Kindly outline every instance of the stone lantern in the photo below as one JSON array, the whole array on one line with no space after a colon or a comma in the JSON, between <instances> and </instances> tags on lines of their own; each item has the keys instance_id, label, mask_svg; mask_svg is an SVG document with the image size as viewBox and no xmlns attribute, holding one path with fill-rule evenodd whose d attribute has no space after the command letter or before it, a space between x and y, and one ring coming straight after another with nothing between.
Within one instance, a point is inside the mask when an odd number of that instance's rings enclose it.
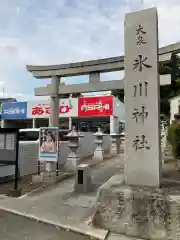
<instances>
[{"instance_id":1,"label":"stone lantern","mask_svg":"<svg viewBox=\"0 0 180 240\"><path fill-rule=\"evenodd\" d=\"M80 146L79 141L81 137L84 137L84 135L82 135L78 132L76 130L74 125L72 128L72 131L68 134L67 135L68 140L69 138L69 142L68 147L69 147L71 151L67 159L67 161L65 165L65 169L69 171L75 171L77 166L78 164L79 166L80 156L78 153L78 149Z\"/></svg>"},{"instance_id":2,"label":"stone lantern","mask_svg":"<svg viewBox=\"0 0 180 240\"><path fill-rule=\"evenodd\" d=\"M94 142L96 145L96 149L95 147L93 159L97 161L102 161L104 156L104 151L102 146L103 144L103 137L107 134L105 134L102 132L101 131L100 127L99 127L97 132L94 134L92 135L96 137L96 140L95 138Z\"/></svg>"},{"instance_id":3,"label":"stone lantern","mask_svg":"<svg viewBox=\"0 0 180 240\"><path fill-rule=\"evenodd\" d=\"M116 133L112 133L110 134L111 138L111 146L110 151L111 155L117 155L120 151L120 134Z\"/></svg>"}]
</instances>

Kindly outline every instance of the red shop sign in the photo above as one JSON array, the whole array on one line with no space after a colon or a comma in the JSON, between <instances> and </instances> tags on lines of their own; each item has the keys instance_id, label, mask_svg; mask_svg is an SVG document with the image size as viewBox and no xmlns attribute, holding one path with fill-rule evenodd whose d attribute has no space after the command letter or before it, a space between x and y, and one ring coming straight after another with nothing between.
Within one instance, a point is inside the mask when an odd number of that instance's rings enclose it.
<instances>
[{"instance_id":1,"label":"red shop sign","mask_svg":"<svg viewBox=\"0 0 180 240\"><path fill-rule=\"evenodd\" d=\"M96 97L83 97L79 98L78 103L78 116L109 116L113 114L113 97L111 96L98 96Z\"/></svg>"},{"instance_id":2,"label":"red shop sign","mask_svg":"<svg viewBox=\"0 0 180 240\"><path fill-rule=\"evenodd\" d=\"M32 114L33 116L38 115L44 115L42 114L48 115L50 114L50 110L51 110L49 105L44 106L40 105L37 106L32 108ZM72 108L72 106L59 106L59 114L64 114L69 112Z\"/></svg>"},{"instance_id":3,"label":"red shop sign","mask_svg":"<svg viewBox=\"0 0 180 240\"><path fill-rule=\"evenodd\" d=\"M48 115L50 114L50 109L49 104L37 104L37 106L33 107L31 111L32 111L32 115L34 116L41 115L45 114L45 115L49 114Z\"/></svg>"}]
</instances>

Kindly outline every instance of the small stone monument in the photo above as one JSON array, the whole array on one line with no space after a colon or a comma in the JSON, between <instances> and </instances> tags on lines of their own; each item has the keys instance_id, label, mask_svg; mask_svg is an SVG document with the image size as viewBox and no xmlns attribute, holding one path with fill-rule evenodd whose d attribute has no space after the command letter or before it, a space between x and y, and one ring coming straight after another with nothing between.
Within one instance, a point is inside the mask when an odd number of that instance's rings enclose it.
<instances>
[{"instance_id":1,"label":"small stone monument","mask_svg":"<svg viewBox=\"0 0 180 240\"><path fill-rule=\"evenodd\" d=\"M94 143L97 145L94 151L94 154L93 159L96 161L102 161L104 157L104 151L102 146L103 144L103 137L107 134L105 134L101 131L100 127L99 127L97 132L94 134L92 135L96 137L96 140L94 140Z\"/></svg>"},{"instance_id":2,"label":"small stone monument","mask_svg":"<svg viewBox=\"0 0 180 240\"><path fill-rule=\"evenodd\" d=\"M120 134L116 133L112 133L110 134L111 138L111 144L110 151L111 155L115 155L119 154L120 148L119 144L117 143L121 142L117 140L121 140L118 138L120 138Z\"/></svg>"},{"instance_id":3,"label":"small stone monument","mask_svg":"<svg viewBox=\"0 0 180 240\"><path fill-rule=\"evenodd\" d=\"M88 192L92 190L92 185L91 174L91 170L88 164L80 164L77 168L75 180L74 190L75 192L84 193Z\"/></svg>"},{"instance_id":4,"label":"small stone monument","mask_svg":"<svg viewBox=\"0 0 180 240\"><path fill-rule=\"evenodd\" d=\"M71 151L67 159L67 161L65 165L65 169L68 171L75 171L77 166L78 164L79 166L80 156L78 153L78 149L80 146L79 142L80 138L84 137L84 135L82 135L78 132L76 130L74 125L72 128L72 131L68 134L67 135L68 140L69 138L69 143L68 145Z\"/></svg>"}]
</instances>

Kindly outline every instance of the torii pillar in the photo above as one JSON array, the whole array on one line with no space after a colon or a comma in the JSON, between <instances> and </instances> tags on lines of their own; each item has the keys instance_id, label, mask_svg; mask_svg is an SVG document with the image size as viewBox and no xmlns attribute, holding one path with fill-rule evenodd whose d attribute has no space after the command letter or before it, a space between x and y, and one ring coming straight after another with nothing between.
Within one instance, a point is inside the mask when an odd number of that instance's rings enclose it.
<instances>
[{"instance_id":1,"label":"torii pillar","mask_svg":"<svg viewBox=\"0 0 180 240\"><path fill-rule=\"evenodd\" d=\"M51 81L50 99L51 108L49 120L49 127L59 127L59 100L58 89L60 82L60 78L57 76L52 76ZM52 172L56 167L56 163L52 162L46 162L46 171L48 172Z\"/></svg>"},{"instance_id":2,"label":"torii pillar","mask_svg":"<svg viewBox=\"0 0 180 240\"><path fill-rule=\"evenodd\" d=\"M49 122L49 126L54 127L59 127L59 97L58 90L60 82L60 78L57 76L52 76L51 83L51 87L50 100L51 108Z\"/></svg>"}]
</instances>

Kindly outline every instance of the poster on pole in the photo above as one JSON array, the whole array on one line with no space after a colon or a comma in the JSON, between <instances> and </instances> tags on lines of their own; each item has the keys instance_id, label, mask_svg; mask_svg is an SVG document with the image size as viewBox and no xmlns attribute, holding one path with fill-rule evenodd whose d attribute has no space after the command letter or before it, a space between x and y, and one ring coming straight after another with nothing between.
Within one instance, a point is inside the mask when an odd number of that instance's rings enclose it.
<instances>
[{"instance_id":1,"label":"poster on pole","mask_svg":"<svg viewBox=\"0 0 180 240\"><path fill-rule=\"evenodd\" d=\"M40 128L40 135L39 140L40 138L39 145L39 161L42 162L57 162L58 160L58 145L59 129L56 127L42 127L44 128Z\"/></svg>"}]
</instances>

